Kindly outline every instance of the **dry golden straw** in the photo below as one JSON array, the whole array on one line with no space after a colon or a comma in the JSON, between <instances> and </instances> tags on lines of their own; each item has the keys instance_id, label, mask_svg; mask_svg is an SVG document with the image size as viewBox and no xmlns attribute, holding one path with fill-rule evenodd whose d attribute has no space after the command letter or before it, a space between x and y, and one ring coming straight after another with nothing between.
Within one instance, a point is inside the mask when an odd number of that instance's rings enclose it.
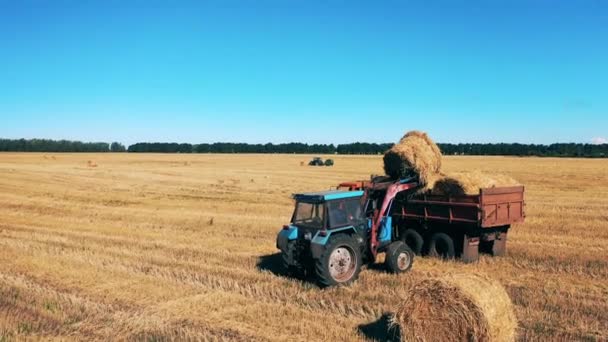
<instances>
[{"instance_id":1,"label":"dry golden straw","mask_svg":"<svg viewBox=\"0 0 608 342\"><path fill-rule=\"evenodd\" d=\"M337 155L334 170L297 167L302 155L97 153L64 153L45 161L42 153L2 153L0 158L0 341L119 341L144 340L171 341L319 341L354 342L384 338L382 312L402 303L397 294L424 277L436 276L455 271L490 274L508 289L519 323L517 339L535 341L608 341L607 261L608 159L443 156L442 164L450 171L480 170L511 175L526 185L529 219L523 226L510 227L511 256L497 259L484 256L475 266L429 259L416 261L413 271L401 277L368 270L353 286L320 291L305 282L284 276L275 242L277 233L288 220L295 206L289 195L294 192L319 190L372 173L382 173L382 156ZM98 168L87 168L87 159L97 162ZM370 325L371 332L362 329L362 325Z\"/></svg>"},{"instance_id":2,"label":"dry golden straw","mask_svg":"<svg viewBox=\"0 0 608 342\"><path fill-rule=\"evenodd\" d=\"M439 174L431 176L422 191L437 195L478 195L481 188L488 188L512 186L520 185L517 181L509 176L500 174L485 174L478 171L460 172L447 174Z\"/></svg>"},{"instance_id":3,"label":"dry golden straw","mask_svg":"<svg viewBox=\"0 0 608 342\"><path fill-rule=\"evenodd\" d=\"M402 341L487 341L498 342L514 340L517 323L513 310L511 301L505 290L497 281L485 276L469 274L450 274L437 278L429 278L416 282L409 288L403 301L394 314L390 325L399 327Z\"/></svg>"},{"instance_id":4,"label":"dry golden straw","mask_svg":"<svg viewBox=\"0 0 608 342\"><path fill-rule=\"evenodd\" d=\"M440 171L441 167L441 153L437 145L429 138L427 134L419 131L410 131L395 145L384 154L384 169L386 174L395 179L402 178L408 175L412 171L418 175L421 184L426 184L427 180Z\"/></svg>"}]
</instances>

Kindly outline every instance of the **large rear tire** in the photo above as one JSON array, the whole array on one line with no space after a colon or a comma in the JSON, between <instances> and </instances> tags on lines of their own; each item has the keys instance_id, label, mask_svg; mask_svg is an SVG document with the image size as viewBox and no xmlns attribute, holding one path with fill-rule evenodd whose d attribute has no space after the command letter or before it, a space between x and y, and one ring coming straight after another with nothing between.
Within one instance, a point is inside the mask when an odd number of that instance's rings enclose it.
<instances>
[{"instance_id":1,"label":"large rear tire","mask_svg":"<svg viewBox=\"0 0 608 342\"><path fill-rule=\"evenodd\" d=\"M407 246L411 248L411 249L416 255L420 255L422 251L424 242L423 237L416 230L412 229L406 229L403 235L403 240Z\"/></svg>"},{"instance_id":2,"label":"large rear tire","mask_svg":"<svg viewBox=\"0 0 608 342\"><path fill-rule=\"evenodd\" d=\"M320 286L326 287L338 285L346 285L351 283L356 280L361 269L362 260L359 245L354 238L347 235L341 234L340 235L332 236L328 242L322 254L315 262L315 272Z\"/></svg>"},{"instance_id":3,"label":"large rear tire","mask_svg":"<svg viewBox=\"0 0 608 342\"><path fill-rule=\"evenodd\" d=\"M304 278L306 275L306 268L301 263L299 252L297 246L296 241L289 241L287 245L287 250L282 253L282 262L288 276L296 278Z\"/></svg>"},{"instance_id":4,"label":"large rear tire","mask_svg":"<svg viewBox=\"0 0 608 342\"><path fill-rule=\"evenodd\" d=\"M394 241L387 247L385 259L385 264L389 272L397 274L409 271L412 267L414 258L414 252L402 241Z\"/></svg>"},{"instance_id":5,"label":"large rear tire","mask_svg":"<svg viewBox=\"0 0 608 342\"><path fill-rule=\"evenodd\" d=\"M455 249L453 240L448 234L442 233L436 233L432 235L429 244L429 255L446 259L451 259L455 257Z\"/></svg>"}]
</instances>

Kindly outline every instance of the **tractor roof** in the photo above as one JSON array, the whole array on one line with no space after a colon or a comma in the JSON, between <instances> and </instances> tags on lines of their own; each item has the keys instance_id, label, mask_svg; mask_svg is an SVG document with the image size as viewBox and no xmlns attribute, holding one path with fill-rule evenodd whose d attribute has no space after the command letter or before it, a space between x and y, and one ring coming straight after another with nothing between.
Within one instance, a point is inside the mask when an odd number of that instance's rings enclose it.
<instances>
[{"instance_id":1,"label":"tractor roof","mask_svg":"<svg viewBox=\"0 0 608 342\"><path fill-rule=\"evenodd\" d=\"M319 202L331 200L350 198L362 196L364 192L362 191L356 191L334 190L330 190L328 191L314 192L308 193L294 194L293 198L298 201L309 202Z\"/></svg>"}]
</instances>

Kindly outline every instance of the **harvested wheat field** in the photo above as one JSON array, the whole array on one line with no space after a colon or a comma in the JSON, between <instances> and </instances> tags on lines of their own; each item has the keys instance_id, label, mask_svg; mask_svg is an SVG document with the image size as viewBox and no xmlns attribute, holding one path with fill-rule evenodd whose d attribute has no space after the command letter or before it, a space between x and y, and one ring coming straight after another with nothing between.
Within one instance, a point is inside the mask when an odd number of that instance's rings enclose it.
<instances>
[{"instance_id":1,"label":"harvested wheat field","mask_svg":"<svg viewBox=\"0 0 608 342\"><path fill-rule=\"evenodd\" d=\"M487 275L499 282L510 296L518 322L516 333L519 340L608 340L608 160L483 157L445 157L441 168L447 172L460 172L472 169L511 176L526 186L527 223L513 227L509 235L508 256L499 258L482 256L479 263L469 264L417 257L412 272L397 276L367 268L353 286L321 290L312 283L285 278L275 246L276 233L292 214L292 192L322 190L343 181L369 178L370 173L382 174L382 156L334 156L335 167L299 166L311 156L287 155L38 154L0 153L0 341L27 338L90 340L126 339L145 340L193 339L210 340L257 340L344 341L386 339L387 314L395 311L404 288L427 277L453 272Z\"/></svg>"}]
</instances>

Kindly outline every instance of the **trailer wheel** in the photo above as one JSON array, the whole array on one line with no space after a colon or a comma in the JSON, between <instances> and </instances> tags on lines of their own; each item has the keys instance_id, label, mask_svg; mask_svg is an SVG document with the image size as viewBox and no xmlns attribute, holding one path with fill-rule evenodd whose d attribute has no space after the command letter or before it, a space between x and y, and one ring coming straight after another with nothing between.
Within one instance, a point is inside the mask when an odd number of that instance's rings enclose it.
<instances>
[{"instance_id":1,"label":"trailer wheel","mask_svg":"<svg viewBox=\"0 0 608 342\"><path fill-rule=\"evenodd\" d=\"M386 254L385 264L388 271L395 274L409 271L412 266L414 258L414 252L402 241L394 241L387 247Z\"/></svg>"},{"instance_id":2,"label":"trailer wheel","mask_svg":"<svg viewBox=\"0 0 608 342\"><path fill-rule=\"evenodd\" d=\"M323 287L348 284L356 280L360 272L362 260L359 246L355 239L347 235L340 234L331 237L322 254L315 262L315 270L319 284Z\"/></svg>"},{"instance_id":3,"label":"trailer wheel","mask_svg":"<svg viewBox=\"0 0 608 342\"><path fill-rule=\"evenodd\" d=\"M403 235L403 240L407 246L411 248L411 249L416 255L420 255L422 251L424 241L423 238L416 230L412 229L406 229Z\"/></svg>"},{"instance_id":4,"label":"trailer wheel","mask_svg":"<svg viewBox=\"0 0 608 342\"><path fill-rule=\"evenodd\" d=\"M429 255L439 257L446 259L450 259L455 257L455 251L453 239L448 235L444 233L436 233L432 235L429 244Z\"/></svg>"},{"instance_id":5,"label":"trailer wheel","mask_svg":"<svg viewBox=\"0 0 608 342\"><path fill-rule=\"evenodd\" d=\"M290 241L287 245L287 250L282 253L282 259L283 265L287 272L288 276L299 278L304 278L306 273L305 267L301 264L297 247L296 241Z\"/></svg>"}]
</instances>

